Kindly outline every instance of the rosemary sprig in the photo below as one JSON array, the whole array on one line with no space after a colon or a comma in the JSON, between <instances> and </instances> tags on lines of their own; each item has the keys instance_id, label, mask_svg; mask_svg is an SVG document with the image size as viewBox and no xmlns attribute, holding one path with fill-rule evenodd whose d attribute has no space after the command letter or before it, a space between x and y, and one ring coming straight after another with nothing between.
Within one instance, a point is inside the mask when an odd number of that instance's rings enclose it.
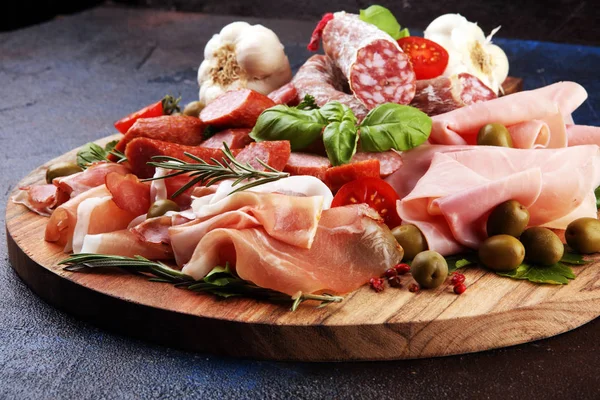
<instances>
[{"instance_id":1,"label":"rosemary sprig","mask_svg":"<svg viewBox=\"0 0 600 400\"><path fill-rule=\"evenodd\" d=\"M248 182L236 188L230 194L281 179L289 176L289 173L279 171L270 166L263 161L257 158L256 161L266 168L266 171L255 170L248 162L244 164L236 160L226 143L224 141L224 157L219 161L213 157L211 160L214 164L210 164L198 157L186 152L185 155L195 162L187 162L174 157L166 156L158 156L152 157L153 162L148 162L148 165L178 172L159 177L146 179L143 181L150 181L159 179L163 179L188 173L192 179L173 194L171 197L176 197L191 187L199 183L204 186L210 186L218 182L229 179L235 179L231 186L236 186L245 181L249 181Z\"/></svg>"},{"instance_id":2,"label":"rosemary sprig","mask_svg":"<svg viewBox=\"0 0 600 400\"><path fill-rule=\"evenodd\" d=\"M260 287L252 283L241 279L229 269L228 264L224 267L216 267L208 273L206 277L200 280L195 279L158 261L152 261L140 256L130 257L85 253L73 255L60 262L59 265L65 265L64 269L73 272L85 272L90 269L101 268L119 268L126 271L148 275L151 281L167 283L195 292L206 292L223 298L234 297L247 297L279 303L291 303L291 310L295 311L302 302L312 300L320 303L318 308L334 303L341 302L344 298L325 293L320 295L306 294L299 292L293 296L273 290Z\"/></svg>"}]
</instances>

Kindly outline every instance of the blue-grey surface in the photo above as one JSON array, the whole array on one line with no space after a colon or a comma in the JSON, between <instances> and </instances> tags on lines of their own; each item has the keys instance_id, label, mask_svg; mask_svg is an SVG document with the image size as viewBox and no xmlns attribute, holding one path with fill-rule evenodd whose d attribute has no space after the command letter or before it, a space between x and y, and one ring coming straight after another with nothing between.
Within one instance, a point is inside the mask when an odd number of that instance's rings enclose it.
<instances>
[{"instance_id":1,"label":"blue-grey surface","mask_svg":"<svg viewBox=\"0 0 600 400\"><path fill-rule=\"evenodd\" d=\"M8 264L4 229L0 246L0 399L25 398L45 399L64 398L407 398L527 398L531 399L598 398L600 387L600 346L598 339L600 324L597 320L574 331L540 342L476 354L435 359L393 362L302 364L243 360L182 352L112 334L68 315L43 302L24 285ZM195 69L202 59L202 48L212 33L234 18L101 8L19 31L0 34L0 94L1 198L0 208L4 209L9 191L33 168L85 142L113 133L111 122L168 92L180 93L187 102L196 97ZM510 56L512 75L524 77L527 87L535 87L560 80L577 80L587 88L591 98L576 113L576 121L600 126L600 86L597 76L600 48L532 42L498 40ZM303 47L312 27L310 23L275 20L261 21L281 35L293 65L297 68L309 53Z\"/></svg>"}]
</instances>

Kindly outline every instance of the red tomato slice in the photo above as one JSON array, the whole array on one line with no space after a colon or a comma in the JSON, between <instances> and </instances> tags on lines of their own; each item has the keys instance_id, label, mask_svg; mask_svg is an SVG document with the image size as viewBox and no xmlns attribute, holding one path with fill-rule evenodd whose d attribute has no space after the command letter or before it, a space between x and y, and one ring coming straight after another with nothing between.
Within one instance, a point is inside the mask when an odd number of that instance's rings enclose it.
<instances>
[{"instance_id":1,"label":"red tomato slice","mask_svg":"<svg viewBox=\"0 0 600 400\"><path fill-rule=\"evenodd\" d=\"M360 178L345 184L340 189L335 196L332 202L332 207L361 203L365 203L376 210L384 220L388 227L393 228L401 224L401 220L396 211L396 201L400 199L393 188L386 182L379 178L372 178Z\"/></svg>"},{"instance_id":2,"label":"red tomato slice","mask_svg":"<svg viewBox=\"0 0 600 400\"><path fill-rule=\"evenodd\" d=\"M417 78L418 80L435 78L441 75L447 67L449 55L447 51L440 45L430 40L424 38L408 36L404 38L398 39L398 43L404 52L409 55Z\"/></svg>"},{"instance_id":3,"label":"red tomato slice","mask_svg":"<svg viewBox=\"0 0 600 400\"><path fill-rule=\"evenodd\" d=\"M117 130L122 133L125 134L134 123L140 118L149 118L161 116L163 115L163 109L162 100L147 106L127 116L116 122L114 125Z\"/></svg>"}]
</instances>

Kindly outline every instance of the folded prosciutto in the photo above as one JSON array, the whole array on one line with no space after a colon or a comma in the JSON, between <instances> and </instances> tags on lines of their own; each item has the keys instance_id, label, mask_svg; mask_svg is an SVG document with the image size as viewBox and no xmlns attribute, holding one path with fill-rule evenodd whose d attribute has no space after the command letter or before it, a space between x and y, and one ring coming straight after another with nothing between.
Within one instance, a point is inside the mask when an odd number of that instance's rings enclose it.
<instances>
[{"instance_id":1,"label":"folded prosciutto","mask_svg":"<svg viewBox=\"0 0 600 400\"><path fill-rule=\"evenodd\" d=\"M445 255L457 253L467 248L477 248L486 237L485 224L488 215L494 207L507 200L516 200L528 208L530 215L530 226L545 226L551 228L564 229L572 220L582 217L596 217L596 207L594 189L600 185L600 151L597 145L585 145L566 148L530 150L482 146L424 146L414 154L404 153L404 157L409 159L413 156L421 162L412 164L405 160L402 168L387 180L401 195L402 200L398 202L398 212L404 223L415 224L422 231L428 242L429 248ZM425 173L427 160L432 160Z\"/></svg>"},{"instance_id":2,"label":"folded prosciutto","mask_svg":"<svg viewBox=\"0 0 600 400\"><path fill-rule=\"evenodd\" d=\"M560 82L542 88L517 93L491 100L470 105L447 113L434 116L432 129L429 141L433 144L458 145L475 144L478 131L484 125L493 122L503 124L508 128L513 140L513 145L518 148L555 148L566 147L569 143L566 126L573 123L571 113L587 99L587 93L583 87L573 82Z\"/></svg>"},{"instance_id":3,"label":"folded prosciutto","mask_svg":"<svg viewBox=\"0 0 600 400\"><path fill-rule=\"evenodd\" d=\"M198 279L203 277L215 266L230 262L239 276L260 286L292 295L298 292L312 293L326 290L341 293L352 291L366 283L374 276L380 276L387 269L399 262L402 258L403 253L388 228L384 225L376 212L362 204L329 209L322 213L314 239L310 248L299 247L274 238L262 227L243 229L218 228L206 233L197 245L191 259L183 268L183 272Z\"/></svg>"}]
</instances>

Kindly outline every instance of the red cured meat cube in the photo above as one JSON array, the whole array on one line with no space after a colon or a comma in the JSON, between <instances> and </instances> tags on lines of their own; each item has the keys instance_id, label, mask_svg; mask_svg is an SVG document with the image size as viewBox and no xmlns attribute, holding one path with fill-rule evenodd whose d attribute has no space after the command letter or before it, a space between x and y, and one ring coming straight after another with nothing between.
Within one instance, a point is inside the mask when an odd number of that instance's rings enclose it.
<instances>
[{"instance_id":1,"label":"red cured meat cube","mask_svg":"<svg viewBox=\"0 0 600 400\"><path fill-rule=\"evenodd\" d=\"M327 170L325 182L334 192L346 183L364 177L371 177L380 178L380 164L379 160L373 159L367 160L330 168Z\"/></svg>"},{"instance_id":2,"label":"red cured meat cube","mask_svg":"<svg viewBox=\"0 0 600 400\"><path fill-rule=\"evenodd\" d=\"M402 166L402 160L399 154L393 151L375 153L377 152L359 152L354 155L351 161L351 163L359 162L374 159L379 160L380 164L380 175L382 179L392 174Z\"/></svg>"},{"instance_id":3,"label":"red cured meat cube","mask_svg":"<svg viewBox=\"0 0 600 400\"><path fill-rule=\"evenodd\" d=\"M292 175L308 175L316 177L321 180L325 181L326 172L331 166L328 158L316 155L303 153L291 153L286 166L283 171L288 172Z\"/></svg>"},{"instance_id":4,"label":"red cured meat cube","mask_svg":"<svg viewBox=\"0 0 600 400\"><path fill-rule=\"evenodd\" d=\"M240 128L238 129L229 129L218 133L200 144L201 147L212 148L223 148L223 142L225 142L230 149L241 149L254 141L249 135L252 129L244 128Z\"/></svg>"},{"instance_id":5,"label":"red cured meat cube","mask_svg":"<svg viewBox=\"0 0 600 400\"><path fill-rule=\"evenodd\" d=\"M267 141L256 143L252 143L239 152L236 158L240 163L248 163L254 168L258 170L265 170L264 166L259 163L257 159L261 160L278 171L283 171L290 157L291 149L289 141L285 140L281 141Z\"/></svg>"},{"instance_id":6,"label":"red cured meat cube","mask_svg":"<svg viewBox=\"0 0 600 400\"><path fill-rule=\"evenodd\" d=\"M245 128L253 128L260 114L265 110L276 105L274 101L262 94L248 89L240 89L226 92L207 105L201 112L199 117L205 124L219 128L232 128L236 127Z\"/></svg>"}]
</instances>

